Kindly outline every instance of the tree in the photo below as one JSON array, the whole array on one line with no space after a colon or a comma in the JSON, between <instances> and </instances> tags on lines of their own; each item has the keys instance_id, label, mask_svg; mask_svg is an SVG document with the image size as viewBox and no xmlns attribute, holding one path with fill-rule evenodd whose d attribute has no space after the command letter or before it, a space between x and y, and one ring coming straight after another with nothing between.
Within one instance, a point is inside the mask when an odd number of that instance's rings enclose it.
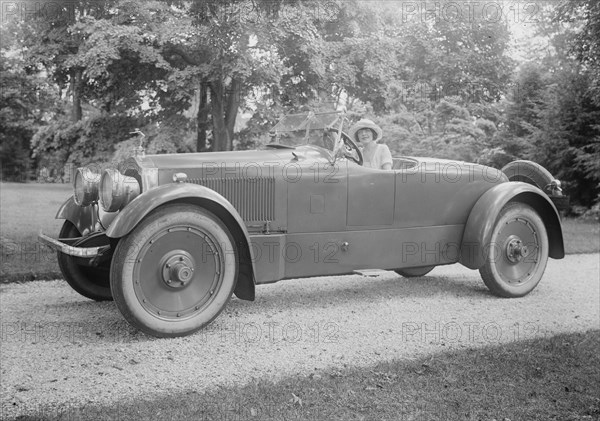
<instances>
[{"instance_id":1,"label":"tree","mask_svg":"<svg viewBox=\"0 0 600 421\"><path fill-rule=\"evenodd\" d=\"M492 145L501 148L504 152L519 158L530 159L544 166L554 175L565 183L565 190L571 197L572 203L588 206L596 200L600 187L600 175L597 171L596 161L600 158L598 144L600 134L597 122L600 117L600 108L593 89L595 74L589 70L593 67L581 57L581 40L586 37L586 26L595 19L585 13L596 7L586 2L576 4L571 2L555 8L555 18L549 22L541 21L536 29L548 40L546 49L539 51L537 60L523 63L519 67L514 78L516 89L508 98L506 116Z\"/></svg>"},{"instance_id":2,"label":"tree","mask_svg":"<svg viewBox=\"0 0 600 421\"><path fill-rule=\"evenodd\" d=\"M578 61L583 64L591 76L591 80L589 86L590 96L597 105L600 105L600 3L593 0L567 0L559 5L556 10L554 21L563 21L581 25L581 29L577 34L575 39L571 44L571 50L575 55Z\"/></svg>"},{"instance_id":3,"label":"tree","mask_svg":"<svg viewBox=\"0 0 600 421\"><path fill-rule=\"evenodd\" d=\"M9 44L3 44L0 63L0 159L2 179L24 181L29 179L32 161L30 146L30 139L40 126L59 112L62 104L56 94L43 78L36 74L29 74L24 70L19 56Z\"/></svg>"},{"instance_id":4,"label":"tree","mask_svg":"<svg viewBox=\"0 0 600 421\"><path fill-rule=\"evenodd\" d=\"M277 84L283 69L281 61L273 48L274 39L282 30L284 19L268 10L269 2L228 1L224 2L175 2L177 7L168 9L170 16L159 25L160 41L165 56L176 70L169 76L168 85L176 93L191 99L191 95L182 82L198 87L201 94L198 110L198 127L206 127L207 108L205 104L210 104L213 133L212 150L230 150L233 145L233 130L238 112L245 97L253 86ZM210 101L201 93L205 89Z\"/></svg>"},{"instance_id":5,"label":"tree","mask_svg":"<svg viewBox=\"0 0 600 421\"><path fill-rule=\"evenodd\" d=\"M12 72L6 66L4 59L0 63L0 162L2 166L2 171L1 175L3 180L23 180L30 169L29 139L35 131L35 116L31 111L31 106L34 101L35 89L31 79L21 72Z\"/></svg>"},{"instance_id":6,"label":"tree","mask_svg":"<svg viewBox=\"0 0 600 421\"><path fill-rule=\"evenodd\" d=\"M36 13L17 23L19 34L18 43L22 49L26 66L31 71L39 72L44 71L48 73L50 79L56 84L61 95L63 91L68 91L72 101L71 116L72 123L82 119L82 109L83 91L86 80L84 73L85 69L71 60L78 53L81 45L85 40L79 31L73 31L72 26L83 18L103 15L115 2L109 0L102 2L82 0L62 4L52 2L52 12ZM50 2L41 2L39 10L49 10Z\"/></svg>"},{"instance_id":7,"label":"tree","mask_svg":"<svg viewBox=\"0 0 600 421\"><path fill-rule=\"evenodd\" d=\"M87 163L94 159L108 161L114 150L114 144L129 137L129 131L142 123L140 119L144 114L143 105L151 102L151 95L159 89L161 81L170 69L168 63L164 60L152 34L145 25L148 19L131 19L131 3L126 1L110 1L104 2L80 1L59 7L73 6L72 13L57 13L50 15L37 15L16 25L17 42L21 48L22 66L28 72L35 75L47 75L46 80L56 85L59 99L66 91L71 99L70 114L59 111L32 139L32 152L39 165L58 168L69 162L79 165Z\"/></svg>"}]
</instances>

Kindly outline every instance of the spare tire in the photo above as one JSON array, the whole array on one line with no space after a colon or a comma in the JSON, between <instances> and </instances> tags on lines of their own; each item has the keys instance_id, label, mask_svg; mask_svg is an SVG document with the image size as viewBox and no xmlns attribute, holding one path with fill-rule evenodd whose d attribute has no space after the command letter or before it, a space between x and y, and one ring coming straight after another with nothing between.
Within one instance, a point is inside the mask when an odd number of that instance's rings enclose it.
<instances>
[{"instance_id":1,"label":"spare tire","mask_svg":"<svg viewBox=\"0 0 600 421\"><path fill-rule=\"evenodd\" d=\"M502 168L502 172L508 177L509 181L521 181L538 187L547 194L551 194L549 187L554 178L549 171L540 165L534 162L525 160L519 160L511 162Z\"/></svg>"},{"instance_id":2,"label":"spare tire","mask_svg":"<svg viewBox=\"0 0 600 421\"><path fill-rule=\"evenodd\" d=\"M509 163L502 168L502 172L508 177L509 181L521 181L535 186L541 189L551 200L559 211L565 211L569 209L569 196L564 195L560 187L560 182L553 177L550 172L540 165L534 162L525 160L518 160Z\"/></svg>"}]
</instances>

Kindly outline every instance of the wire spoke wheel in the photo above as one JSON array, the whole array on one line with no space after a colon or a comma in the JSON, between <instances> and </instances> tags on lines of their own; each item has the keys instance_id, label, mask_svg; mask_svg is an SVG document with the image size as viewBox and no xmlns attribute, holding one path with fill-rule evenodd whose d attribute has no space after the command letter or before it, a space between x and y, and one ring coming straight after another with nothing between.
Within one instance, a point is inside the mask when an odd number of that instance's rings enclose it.
<instances>
[{"instance_id":1,"label":"wire spoke wheel","mask_svg":"<svg viewBox=\"0 0 600 421\"><path fill-rule=\"evenodd\" d=\"M519 297L527 294L536 287L541 279L547 263L548 255L548 241L546 229L539 215L528 205L520 203L510 203L501 211L493 231L491 242L488 246L486 263L480 270L481 275L484 282L491 292L502 297Z\"/></svg>"},{"instance_id":2,"label":"wire spoke wheel","mask_svg":"<svg viewBox=\"0 0 600 421\"><path fill-rule=\"evenodd\" d=\"M188 205L170 205L160 209L146 218L136 229L120 242L115 253L115 262L111 270L111 284L118 308L129 322L148 334L161 337L182 336L192 333L211 322L225 306L233 291L237 275L237 257L232 240L226 228L219 219L208 211Z\"/></svg>"}]
</instances>

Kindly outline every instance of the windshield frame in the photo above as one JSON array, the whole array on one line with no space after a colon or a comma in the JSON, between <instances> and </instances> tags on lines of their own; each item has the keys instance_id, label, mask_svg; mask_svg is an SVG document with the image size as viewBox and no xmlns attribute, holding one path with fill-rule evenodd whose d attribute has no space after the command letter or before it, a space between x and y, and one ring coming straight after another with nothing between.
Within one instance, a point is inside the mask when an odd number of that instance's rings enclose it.
<instances>
[{"instance_id":1,"label":"windshield frame","mask_svg":"<svg viewBox=\"0 0 600 421\"><path fill-rule=\"evenodd\" d=\"M339 136L338 131L343 127L344 113L340 111L331 111L315 113L311 111L302 113L288 114L281 118L275 126L270 130L269 134L272 139L268 146L283 148L295 148L300 146L309 145L323 148L327 150L331 153L335 152ZM286 134L296 134L298 141L291 144L281 142L282 137ZM331 132L331 137L327 141L324 135ZM319 132L318 136L311 136L315 131Z\"/></svg>"}]
</instances>

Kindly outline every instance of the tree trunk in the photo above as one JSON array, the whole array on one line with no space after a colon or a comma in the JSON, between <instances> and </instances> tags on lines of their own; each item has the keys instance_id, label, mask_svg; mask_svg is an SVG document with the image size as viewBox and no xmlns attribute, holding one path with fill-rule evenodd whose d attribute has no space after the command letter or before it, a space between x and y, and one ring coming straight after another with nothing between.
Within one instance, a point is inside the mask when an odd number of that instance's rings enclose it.
<instances>
[{"instance_id":1,"label":"tree trunk","mask_svg":"<svg viewBox=\"0 0 600 421\"><path fill-rule=\"evenodd\" d=\"M239 81L234 78L232 80L230 89L228 90L227 101L226 113L225 118L229 142L227 150L232 150L233 146L234 128L238 111L239 110L241 85Z\"/></svg>"},{"instance_id":2,"label":"tree trunk","mask_svg":"<svg viewBox=\"0 0 600 421\"><path fill-rule=\"evenodd\" d=\"M199 104L197 116L197 137L196 152L202 152L207 150L206 139L206 131L208 128L209 123L208 118L209 114L208 99L208 87L207 82L203 80L200 84L199 94L200 96L199 100Z\"/></svg>"},{"instance_id":3,"label":"tree trunk","mask_svg":"<svg viewBox=\"0 0 600 421\"><path fill-rule=\"evenodd\" d=\"M71 75L70 86L72 98L72 104L71 119L73 123L80 121L82 118L81 94L82 69L76 69L71 71Z\"/></svg>"},{"instance_id":4,"label":"tree trunk","mask_svg":"<svg viewBox=\"0 0 600 421\"><path fill-rule=\"evenodd\" d=\"M212 151L226 151L231 149L227 147L231 142L228 135L228 132L225 120L225 111L223 101L223 86L221 82L213 82L211 85L211 107L213 126L213 140Z\"/></svg>"}]
</instances>

